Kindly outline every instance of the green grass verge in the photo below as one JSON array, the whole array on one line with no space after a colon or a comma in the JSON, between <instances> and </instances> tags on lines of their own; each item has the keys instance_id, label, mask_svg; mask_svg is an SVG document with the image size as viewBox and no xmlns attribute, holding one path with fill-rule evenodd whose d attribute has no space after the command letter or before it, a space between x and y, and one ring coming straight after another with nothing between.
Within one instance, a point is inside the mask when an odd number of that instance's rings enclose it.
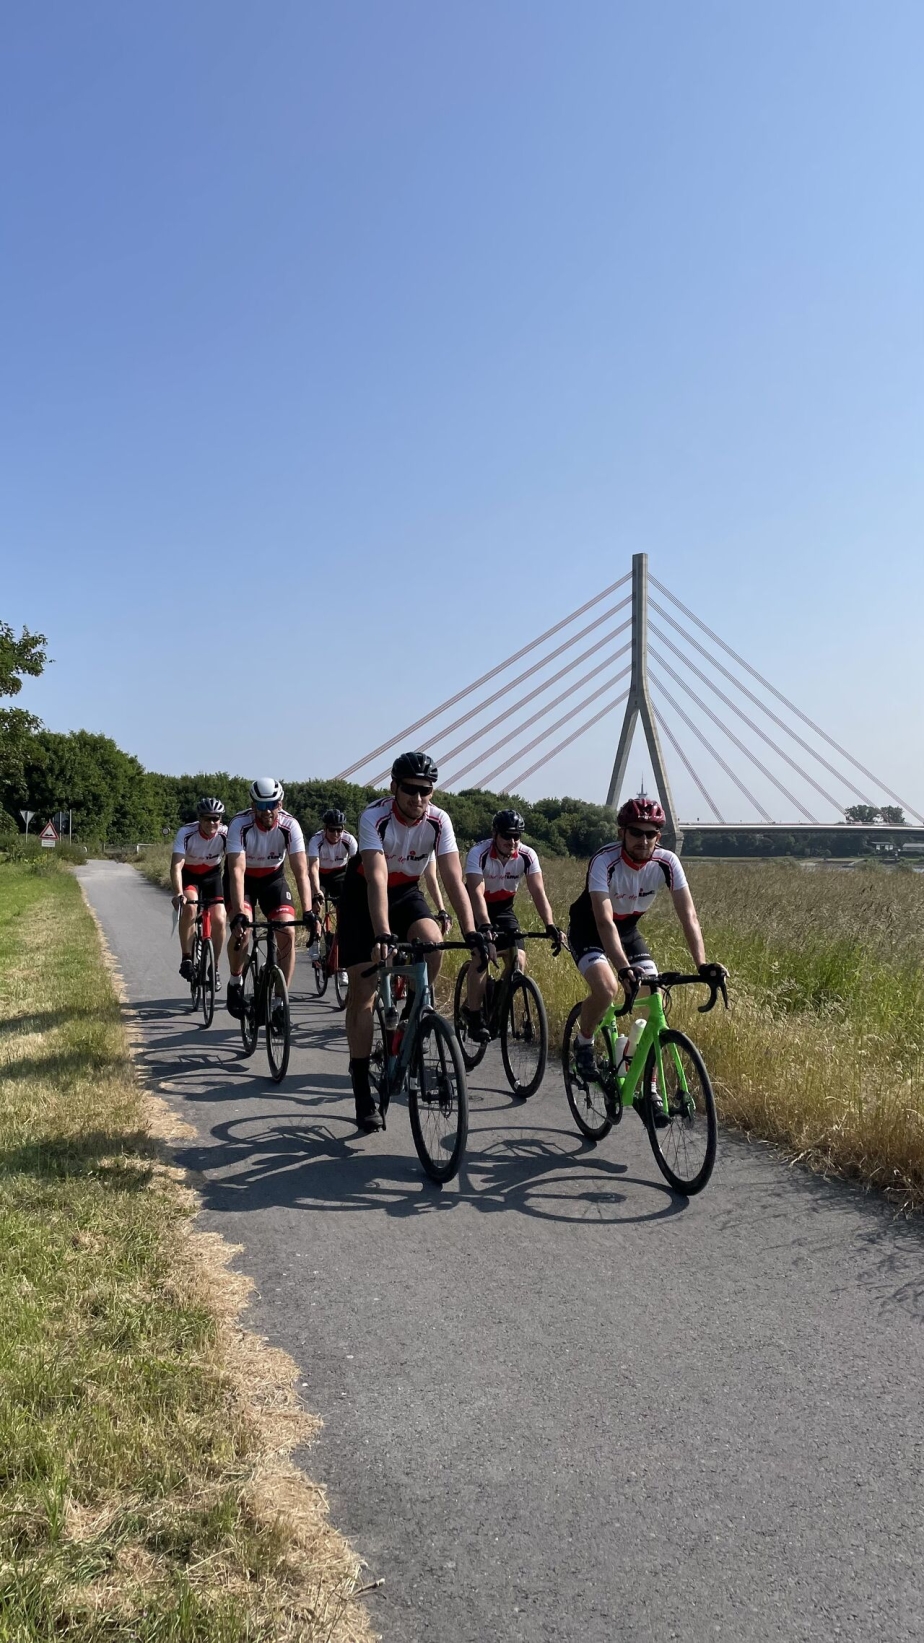
<instances>
[{"instance_id":1,"label":"green grass verge","mask_svg":"<svg viewBox=\"0 0 924 1643\"><path fill-rule=\"evenodd\" d=\"M322 1499L278 1454L304 1438L311 1422L297 1410L290 1364L233 1328L244 1285L225 1271L216 1241L190 1232L191 1200L149 1133L143 1094L132 1072L122 1020L95 929L74 878L48 864L41 872L24 864L0 866L0 1636L19 1643L63 1637L86 1643L253 1643L262 1639L348 1639L369 1637L364 1617L350 1598L358 1579L358 1561L326 1522Z\"/></svg>"}]
</instances>

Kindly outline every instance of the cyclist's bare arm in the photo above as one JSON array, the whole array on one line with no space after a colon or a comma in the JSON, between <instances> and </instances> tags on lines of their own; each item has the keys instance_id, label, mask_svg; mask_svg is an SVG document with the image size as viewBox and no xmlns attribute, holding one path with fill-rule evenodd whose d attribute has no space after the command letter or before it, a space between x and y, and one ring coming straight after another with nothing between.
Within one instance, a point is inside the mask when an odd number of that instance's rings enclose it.
<instances>
[{"instance_id":1,"label":"cyclist's bare arm","mask_svg":"<svg viewBox=\"0 0 924 1643\"><path fill-rule=\"evenodd\" d=\"M591 891L591 899L597 928L605 954L617 972L628 967L628 961L620 941L613 916L612 905L609 895L605 892Z\"/></svg>"},{"instance_id":2,"label":"cyclist's bare arm","mask_svg":"<svg viewBox=\"0 0 924 1643\"><path fill-rule=\"evenodd\" d=\"M555 924L553 912L545 890L542 873L527 874L526 885L540 918L547 927Z\"/></svg>"},{"instance_id":3,"label":"cyclist's bare arm","mask_svg":"<svg viewBox=\"0 0 924 1643\"><path fill-rule=\"evenodd\" d=\"M228 854L227 859L231 905L230 913L234 916L243 913L244 892L245 855L243 851Z\"/></svg>"},{"instance_id":4,"label":"cyclist's bare arm","mask_svg":"<svg viewBox=\"0 0 924 1643\"><path fill-rule=\"evenodd\" d=\"M437 862L442 883L451 904L459 920L460 932L464 936L475 930L472 904L463 879L460 857L458 851L451 851L438 857Z\"/></svg>"},{"instance_id":5,"label":"cyclist's bare arm","mask_svg":"<svg viewBox=\"0 0 924 1643\"><path fill-rule=\"evenodd\" d=\"M310 884L310 893L312 901L322 899L320 880L319 857L309 855L307 859L307 867Z\"/></svg>"},{"instance_id":6,"label":"cyclist's bare arm","mask_svg":"<svg viewBox=\"0 0 924 1643\"><path fill-rule=\"evenodd\" d=\"M174 903L184 895L182 884L182 869L185 863L185 855L178 853L173 853L171 857L170 872Z\"/></svg>"},{"instance_id":7,"label":"cyclist's bare arm","mask_svg":"<svg viewBox=\"0 0 924 1643\"><path fill-rule=\"evenodd\" d=\"M367 884L369 913L374 935L378 936L390 932L388 904L388 873L386 857L382 851L374 850L363 850L362 855L363 868ZM386 953L380 952L377 956L383 960Z\"/></svg>"},{"instance_id":8,"label":"cyclist's bare arm","mask_svg":"<svg viewBox=\"0 0 924 1643\"><path fill-rule=\"evenodd\" d=\"M690 952L694 962L698 967L706 963L705 949L698 917L689 887L672 891L673 902Z\"/></svg>"},{"instance_id":9,"label":"cyclist's bare arm","mask_svg":"<svg viewBox=\"0 0 924 1643\"><path fill-rule=\"evenodd\" d=\"M444 900L439 883L434 857L431 856L423 873L422 879L426 892L438 913L445 912Z\"/></svg>"},{"instance_id":10,"label":"cyclist's bare arm","mask_svg":"<svg viewBox=\"0 0 924 1643\"><path fill-rule=\"evenodd\" d=\"M299 894L303 914L311 912L311 886L305 851L301 851L289 854L289 861Z\"/></svg>"},{"instance_id":11,"label":"cyclist's bare arm","mask_svg":"<svg viewBox=\"0 0 924 1643\"><path fill-rule=\"evenodd\" d=\"M465 878L466 889L469 897L476 927L491 923L483 888L484 882L482 874L468 873Z\"/></svg>"}]
</instances>

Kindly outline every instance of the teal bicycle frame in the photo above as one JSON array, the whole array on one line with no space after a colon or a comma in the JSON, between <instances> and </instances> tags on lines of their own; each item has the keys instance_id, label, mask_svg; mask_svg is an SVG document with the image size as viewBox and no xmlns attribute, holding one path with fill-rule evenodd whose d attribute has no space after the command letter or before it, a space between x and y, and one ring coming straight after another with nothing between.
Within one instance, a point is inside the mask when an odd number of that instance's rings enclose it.
<instances>
[{"instance_id":1,"label":"teal bicycle frame","mask_svg":"<svg viewBox=\"0 0 924 1643\"><path fill-rule=\"evenodd\" d=\"M385 965L379 967L379 999L384 1015L386 1050L381 1097L381 1112L384 1119L391 1096L400 1092L409 1076L412 1056L416 1045L418 1024L424 1010L433 1008L433 998L426 961L422 960L405 966ZM399 1021L392 993L392 980L398 976L407 978L410 993L409 1008L406 1015Z\"/></svg>"}]
</instances>

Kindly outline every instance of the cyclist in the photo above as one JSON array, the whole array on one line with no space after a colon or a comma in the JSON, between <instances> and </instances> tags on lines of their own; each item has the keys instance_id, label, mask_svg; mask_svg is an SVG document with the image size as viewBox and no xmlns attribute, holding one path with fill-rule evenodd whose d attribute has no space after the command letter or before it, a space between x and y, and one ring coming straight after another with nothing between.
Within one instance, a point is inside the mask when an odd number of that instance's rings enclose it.
<instances>
[{"instance_id":1,"label":"cyclist","mask_svg":"<svg viewBox=\"0 0 924 1643\"><path fill-rule=\"evenodd\" d=\"M502 952L506 969L526 970L525 946L514 908L516 894L524 881L548 935L552 938L551 949L554 956L559 954L565 938L554 922L552 909L545 891L539 859L535 851L520 842L524 824L522 816L512 808L495 813L492 822L492 837L475 844L468 853L465 870L467 887L477 928L487 936L497 935L497 949ZM467 979L466 1021L470 1037L483 1042L490 1036L483 1019L482 1010L488 975L470 964Z\"/></svg>"},{"instance_id":2,"label":"cyclist","mask_svg":"<svg viewBox=\"0 0 924 1643\"><path fill-rule=\"evenodd\" d=\"M307 850L308 869L311 888L311 905L316 914L323 917L326 897L335 907L342 892L347 863L357 852L357 840L345 829L346 818L344 812L330 807L322 816L322 828L309 839ZM313 942L309 949L309 959L318 957L317 942Z\"/></svg>"},{"instance_id":3,"label":"cyclist","mask_svg":"<svg viewBox=\"0 0 924 1643\"><path fill-rule=\"evenodd\" d=\"M296 819L281 808L285 790L273 777L256 778L250 789L251 807L235 815L228 829L227 847L231 937L228 949L230 970L227 1004L230 1014L240 1020L243 1010L241 977L250 940L246 925L252 919L254 902L276 929L277 956L287 984L291 986L295 963L294 930L295 906L284 872L287 856L291 865L303 911L303 921L313 932L317 922L311 908L310 889L303 833Z\"/></svg>"},{"instance_id":4,"label":"cyclist","mask_svg":"<svg viewBox=\"0 0 924 1643\"><path fill-rule=\"evenodd\" d=\"M589 989L581 1011L578 1033L575 1037L575 1065L579 1076L589 1081L597 1076L592 1038L609 1005L615 1000L621 983L626 994L634 994L646 977L658 972L637 926L660 888L667 884L693 961L706 980L727 973L722 966L707 964L699 920L678 855L658 846L666 815L658 802L642 794L624 803L617 813L618 841L597 851L589 863L584 891L571 906L568 939L572 955Z\"/></svg>"},{"instance_id":5,"label":"cyclist","mask_svg":"<svg viewBox=\"0 0 924 1643\"><path fill-rule=\"evenodd\" d=\"M225 908L222 876L228 828L223 822L224 806L220 798L203 796L197 803L197 821L180 826L174 841L170 867L173 906L180 910L179 931L181 950L180 976L187 982L193 981L192 944L197 908L210 908L216 963L215 989L221 989L217 968L225 937Z\"/></svg>"},{"instance_id":6,"label":"cyclist","mask_svg":"<svg viewBox=\"0 0 924 1643\"><path fill-rule=\"evenodd\" d=\"M457 915L463 937L486 960L490 953L484 938L476 931L465 886L450 816L430 802L438 774L437 767L424 751L401 753L392 766L391 794L364 809L359 821L359 853L349 860L339 908L340 959L350 975L346 1025L357 1126L369 1132L382 1126L370 1088L369 1069L373 1032L373 1004L378 978L364 974L372 966L384 962L400 940L440 941L440 931L419 887L429 862L435 856L447 895ZM441 954L427 957L431 980L438 974Z\"/></svg>"}]
</instances>

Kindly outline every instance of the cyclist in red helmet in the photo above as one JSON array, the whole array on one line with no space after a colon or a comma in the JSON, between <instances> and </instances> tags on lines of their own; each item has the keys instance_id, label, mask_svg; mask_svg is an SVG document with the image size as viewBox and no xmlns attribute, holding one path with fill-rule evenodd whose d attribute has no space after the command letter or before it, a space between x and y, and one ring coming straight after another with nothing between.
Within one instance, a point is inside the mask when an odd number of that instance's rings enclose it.
<instances>
[{"instance_id":1,"label":"cyclist in red helmet","mask_svg":"<svg viewBox=\"0 0 924 1643\"><path fill-rule=\"evenodd\" d=\"M571 953L588 987L575 1040L575 1064L580 1076L590 1079L596 1076L593 1036L609 1005L616 999L621 984L628 993L644 983L644 977L658 972L637 925L664 884L670 889L675 909L695 965L710 976L723 967L708 964L698 917L678 855L659 846L665 815L659 802L643 794L624 803L617 813L618 841L597 851L589 863L585 888L571 907L568 936Z\"/></svg>"}]
</instances>

